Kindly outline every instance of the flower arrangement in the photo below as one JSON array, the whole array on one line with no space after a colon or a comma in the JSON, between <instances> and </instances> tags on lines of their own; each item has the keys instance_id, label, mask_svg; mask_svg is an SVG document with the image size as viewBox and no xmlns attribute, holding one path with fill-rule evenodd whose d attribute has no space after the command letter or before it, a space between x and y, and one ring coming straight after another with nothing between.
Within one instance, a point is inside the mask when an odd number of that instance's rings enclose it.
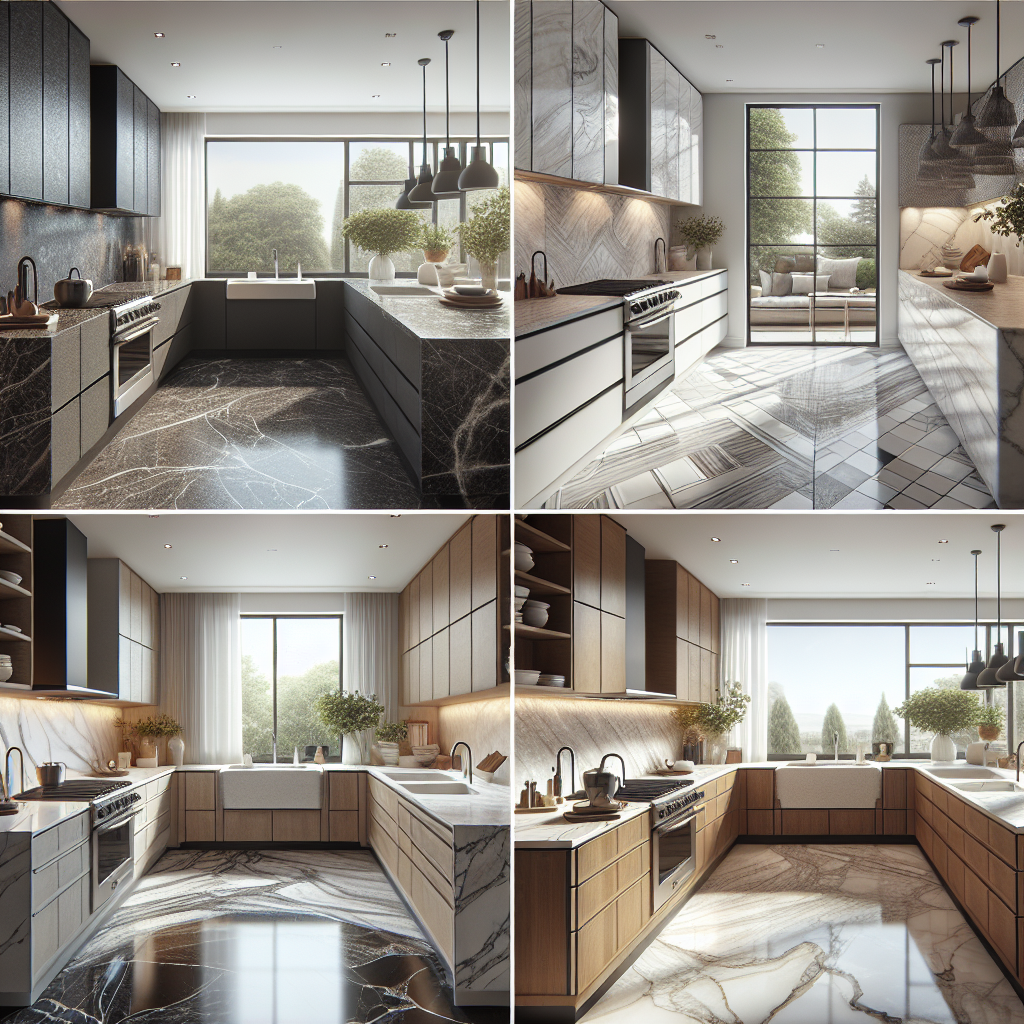
<instances>
[{"instance_id":1,"label":"flower arrangement","mask_svg":"<svg viewBox=\"0 0 1024 1024\"><path fill-rule=\"evenodd\" d=\"M460 226L459 231L463 249L482 265L493 265L500 256L509 249L511 240L511 227L510 190L506 185L472 207L472 216Z\"/></svg>"},{"instance_id":2,"label":"flower arrangement","mask_svg":"<svg viewBox=\"0 0 1024 1024\"><path fill-rule=\"evenodd\" d=\"M351 215L343 221L342 230L344 237L363 251L386 257L397 252L407 251L416 248L421 234L422 220L415 211L382 208L363 211Z\"/></svg>"},{"instance_id":3,"label":"flower arrangement","mask_svg":"<svg viewBox=\"0 0 1024 1024\"><path fill-rule=\"evenodd\" d=\"M974 217L975 222L982 220L993 220L992 232L1003 237L1016 236L1015 246L1020 247L1024 234L1024 182L1018 182L998 206L986 208Z\"/></svg>"},{"instance_id":4,"label":"flower arrangement","mask_svg":"<svg viewBox=\"0 0 1024 1024\"><path fill-rule=\"evenodd\" d=\"M399 743L407 739L408 735L408 731L407 722L403 720L398 722L386 722L378 725L375 731L376 740L383 742Z\"/></svg>"},{"instance_id":5,"label":"flower arrangement","mask_svg":"<svg viewBox=\"0 0 1024 1024\"><path fill-rule=\"evenodd\" d=\"M178 722L169 715L162 713L157 715L131 722L119 718L115 724L121 729L123 734L135 735L141 738L154 739L181 735L182 728Z\"/></svg>"},{"instance_id":6,"label":"flower arrangement","mask_svg":"<svg viewBox=\"0 0 1024 1024\"><path fill-rule=\"evenodd\" d=\"M421 230L419 244L423 251L426 259L430 262L442 262L447 256L454 246L454 233L443 225L431 224L424 224Z\"/></svg>"},{"instance_id":7,"label":"flower arrangement","mask_svg":"<svg viewBox=\"0 0 1024 1024\"><path fill-rule=\"evenodd\" d=\"M377 727L384 712L384 706L377 701L376 695L369 697L356 692L344 692L335 690L320 695L314 703L314 708L325 725L335 734L346 735Z\"/></svg>"},{"instance_id":8,"label":"flower arrangement","mask_svg":"<svg viewBox=\"0 0 1024 1024\"><path fill-rule=\"evenodd\" d=\"M977 724L980 739L991 741L998 739L1001 732L1005 725L1006 717L1005 711L1000 707L993 705L987 705L980 708L977 717L976 726Z\"/></svg>"},{"instance_id":9,"label":"flower arrangement","mask_svg":"<svg viewBox=\"0 0 1024 1024\"><path fill-rule=\"evenodd\" d=\"M977 724L981 710L976 695L970 691L951 689L925 688L912 693L902 704L893 709L895 715L910 722L915 728L945 736L965 730Z\"/></svg>"},{"instance_id":10,"label":"flower arrangement","mask_svg":"<svg viewBox=\"0 0 1024 1024\"><path fill-rule=\"evenodd\" d=\"M694 731L700 737L714 737L726 734L745 717L751 697L741 692L740 682L733 682L725 685L720 694L720 698L718 704L707 704L691 705L674 709L673 715L684 734L684 739L692 739Z\"/></svg>"},{"instance_id":11,"label":"flower arrangement","mask_svg":"<svg viewBox=\"0 0 1024 1024\"><path fill-rule=\"evenodd\" d=\"M700 217L692 217L676 225L676 232L680 240L686 244L689 249L696 250L715 246L723 234L725 229L724 222L719 218L705 215Z\"/></svg>"}]
</instances>

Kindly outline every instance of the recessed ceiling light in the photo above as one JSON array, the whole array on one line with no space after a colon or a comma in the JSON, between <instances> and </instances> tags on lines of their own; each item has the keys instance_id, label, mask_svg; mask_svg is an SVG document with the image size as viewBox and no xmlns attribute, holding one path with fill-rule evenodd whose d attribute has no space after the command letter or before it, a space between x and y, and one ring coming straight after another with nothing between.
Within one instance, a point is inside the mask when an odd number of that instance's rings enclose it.
<instances>
[{"instance_id":1,"label":"recessed ceiling light","mask_svg":"<svg viewBox=\"0 0 1024 1024\"><path fill-rule=\"evenodd\" d=\"M185 576L180 576L179 579L185 581L183 580L187 580L187 577Z\"/></svg>"},{"instance_id":2,"label":"recessed ceiling light","mask_svg":"<svg viewBox=\"0 0 1024 1024\"><path fill-rule=\"evenodd\" d=\"M715 543L717 543L721 542L719 537L711 537L711 541Z\"/></svg>"},{"instance_id":3,"label":"recessed ceiling light","mask_svg":"<svg viewBox=\"0 0 1024 1024\"><path fill-rule=\"evenodd\" d=\"M381 94L373 94L372 93L371 98L380 98L381 96Z\"/></svg>"},{"instance_id":4,"label":"recessed ceiling light","mask_svg":"<svg viewBox=\"0 0 1024 1024\"><path fill-rule=\"evenodd\" d=\"M272 48L273 49L279 50L283 48L282 45L277 44L279 45L273 45Z\"/></svg>"},{"instance_id":5,"label":"recessed ceiling light","mask_svg":"<svg viewBox=\"0 0 1024 1024\"><path fill-rule=\"evenodd\" d=\"M729 560L731 564L738 564L738 560L736 559L731 559Z\"/></svg>"},{"instance_id":6,"label":"recessed ceiling light","mask_svg":"<svg viewBox=\"0 0 1024 1024\"><path fill-rule=\"evenodd\" d=\"M279 550L277 549L265 549L269 552L276 552Z\"/></svg>"},{"instance_id":7,"label":"recessed ceiling light","mask_svg":"<svg viewBox=\"0 0 1024 1024\"><path fill-rule=\"evenodd\" d=\"M174 67L179 67L181 66L180 62L171 62L171 66Z\"/></svg>"},{"instance_id":8,"label":"recessed ceiling light","mask_svg":"<svg viewBox=\"0 0 1024 1024\"><path fill-rule=\"evenodd\" d=\"M381 62L381 67L385 67L386 68L391 66L391 62Z\"/></svg>"},{"instance_id":9,"label":"recessed ceiling light","mask_svg":"<svg viewBox=\"0 0 1024 1024\"><path fill-rule=\"evenodd\" d=\"M841 549L830 549L830 553L839 553L839 550Z\"/></svg>"},{"instance_id":10,"label":"recessed ceiling light","mask_svg":"<svg viewBox=\"0 0 1024 1024\"><path fill-rule=\"evenodd\" d=\"M401 518L401 514L391 514L390 517L393 518Z\"/></svg>"},{"instance_id":11,"label":"recessed ceiling light","mask_svg":"<svg viewBox=\"0 0 1024 1024\"><path fill-rule=\"evenodd\" d=\"M172 547L173 546L169 543L165 543L164 546L165 549L171 549Z\"/></svg>"},{"instance_id":12,"label":"recessed ceiling light","mask_svg":"<svg viewBox=\"0 0 1024 1024\"><path fill-rule=\"evenodd\" d=\"M927 584L925 585L932 586L936 585L936 583L932 581L930 581L925 583Z\"/></svg>"},{"instance_id":13,"label":"recessed ceiling light","mask_svg":"<svg viewBox=\"0 0 1024 1024\"><path fill-rule=\"evenodd\" d=\"M937 541L940 544L947 544L949 543L947 539L941 539Z\"/></svg>"},{"instance_id":14,"label":"recessed ceiling light","mask_svg":"<svg viewBox=\"0 0 1024 1024\"><path fill-rule=\"evenodd\" d=\"M390 546L386 543L382 543L384 544L379 544L378 547L380 549L386 549Z\"/></svg>"},{"instance_id":15,"label":"recessed ceiling light","mask_svg":"<svg viewBox=\"0 0 1024 1024\"><path fill-rule=\"evenodd\" d=\"M717 38L715 34L705 34L705 39L712 40L716 39Z\"/></svg>"},{"instance_id":16,"label":"recessed ceiling light","mask_svg":"<svg viewBox=\"0 0 1024 1024\"><path fill-rule=\"evenodd\" d=\"M722 44L716 44L716 48L720 49L724 48L724 45Z\"/></svg>"},{"instance_id":17,"label":"recessed ceiling light","mask_svg":"<svg viewBox=\"0 0 1024 1024\"><path fill-rule=\"evenodd\" d=\"M741 586L748 587L752 585L749 583L742 583Z\"/></svg>"},{"instance_id":18,"label":"recessed ceiling light","mask_svg":"<svg viewBox=\"0 0 1024 1024\"><path fill-rule=\"evenodd\" d=\"M154 35L155 38L163 38L165 37L165 33L161 32L155 32Z\"/></svg>"},{"instance_id":19,"label":"recessed ceiling light","mask_svg":"<svg viewBox=\"0 0 1024 1024\"><path fill-rule=\"evenodd\" d=\"M395 38L397 37L397 33L387 32L389 33L385 33L385 38Z\"/></svg>"},{"instance_id":20,"label":"recessed ceiling light","mask_svg":"<svg viewBox=\"0 0 1024 1024\"><path fill-rule=\"evenodd\" d=\"M194 99L198 97L194 94L189 94L185 97L189 99Z\"/></svg>"},{"instance_id":21,"label":"recessed ceiling light","mask_svg":"<svg viewBox=\"0 0 1024 1024\"><path fill-rule=\"evenodd\" d=\"M149 517L148 518L154 519L158 519L160 516L156 514L151 514L147 516Z\"/></svg>"},{"instance_id":22,"label":"recessed ceiling light","mask_svg":"<svg viewBox=\"0 0 1024 1024\"><path fill-rule=\"evenodd\" d=\"M378 578L374 575L371 575L367 577L370 580L375 580Z\"/></svg>"},{"instance_id":23,"label":"recessed ceiling light","mask_svg":"<svg viewBox=\"0 0 1024 1024\"><path fill-rule=\"evenodd\" d=\"M825 44L821 43L817 43L815 47L821 49L825 48Z\"/></svg>"},{"instance_id":24,"label":"recessed ceiling light","mask_svg":"<svg viewBox=\"0 0 1024 1024\"><path fill-rule=\"evenodd\" d=\"M728 83L731 83L735 80L733 79L726 79L727 84Z\"/></svg>"}]
</instances>

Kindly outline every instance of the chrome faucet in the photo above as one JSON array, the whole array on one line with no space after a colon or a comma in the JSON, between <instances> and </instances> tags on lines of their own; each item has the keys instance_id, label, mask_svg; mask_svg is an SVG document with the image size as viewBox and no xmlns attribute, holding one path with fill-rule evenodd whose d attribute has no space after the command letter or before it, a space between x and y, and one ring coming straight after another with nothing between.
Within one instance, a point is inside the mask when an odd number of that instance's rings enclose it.
<instances>
[{"instance_id":1,"label":"chrome faucet","mask_svg":"<svg viewBox=\"0 0 1024 1024\"><path fill-rule=\"evenodd\" d=\"M4 770L4 776L6 783L7 799L13 799L15 792L12 782L11 775L11 755L16 751L19 756L21 775L21 791L25 790L25 774L24 755L22 750L16 746L10 746L6 752Z\"/></svg>"},{"instance_id":2,"label":"chrome faucet","mask_svg":"<svg viewBox=\"0 0 1024 1024\"><path fill-rule=\"evenodd\" d=\"M272 254L274 262L275 275L275 279L278 279L279 275L278 251L275 247L272 251Z\"/></svg>"},{"instance_id":3,"label":"chrome faucet","mask_svg":"<svg viewBox=\"0 0 1024 1024\"><path fill-rule=\"evenodd\" d=\"M553 787L555 796L563 796L563 782L561 770L561 757L562 753L568 751L570 758L570 774L568 795L572 795L576 791L575 784L575 751L569 746L565 745L560 748L556 755L556 763Z\"/></svg>"},{"instance_id":4,"label":"chrome faucet","mask_svg":"<svg viewBox=\"0 0 1024 1024\"><path fill-rule=\"evenodd\" d=\"M838 747L839 745L839 734L837 730L834 730L833 736L834 738L834 758L838 763L839 757Z\"/></svg>"},{"instance_id":5,"label":"chrome faucet","mask_svg":"<svg viewBox=\"0 0 1024 1024\"><path fill-rule=\"evenodd\" d=\"M627 775L626 765L623 756L617 753L608 753L603 756L598 768L599 773L604 771L605 761L609 758L618 758L622 766L622 782L625 783Z\"/></svg>"},{"instance_id":6,"label":"chrome faucet","mask_svg":"<svg viewBox=\"0 0 1024 1024\"><path fill-rule=\"evenodd\" d=\"M654 272L659 274L658 263L658 243L661 242L664 262L664 268L667 273L668 268L667 265L667 251L666 247L667 243L663 237L659 236L654 243Z\"/></svg>"},{"instance_id":7,"label":"chrome faucet","mask_svg":"<svg viewBox=\"0 0 1024 1024\"><path fill-rule=\"evenodd\" d=\"M272 734L272 763L275 764L277 763L277 735L275 730Z\"/></svg>"},{"instance_id":8,"label":"chrome faucet","mask_svg":"<svg viewBox=\"0 0 1024 1024\"><path fill-rule=\"evenodd\" d=\"M1024 739L1017 746L1015 754L1016 778L1018 784L1020 781L1020 764L1021 750L1024 745Z\"/></svg>"},{"instance_id":9,"label":"chrome faucet","mask_svg":"<svg viewBox=\"0 0 1024 1024\"><path fill-rule=\"evenodd\" d=\"M452 747L449 756L454 760L455 751L460 746L465 746L468 757L464 763L462 769L462 773L464 777L468 774L468 779L469 783L473 783L472 753L469 744L464 741L457 741Z\"/></svg>"}]
</instances>

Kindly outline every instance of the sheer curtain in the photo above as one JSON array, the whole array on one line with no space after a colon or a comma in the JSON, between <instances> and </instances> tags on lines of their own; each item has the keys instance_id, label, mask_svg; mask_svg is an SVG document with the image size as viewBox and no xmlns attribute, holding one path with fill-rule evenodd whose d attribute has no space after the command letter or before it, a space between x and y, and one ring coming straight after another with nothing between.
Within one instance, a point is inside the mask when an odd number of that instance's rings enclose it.
<instances>
[{"instance_id":1,"label":"sheer curtain","mask_svg":"<svg viewBox=\"0 0 1024 1024\"><path fill-rule=\"evenodd\" d=\"M151 246L159 255L162 266L181 266L182 278L201 277L205 274L205 153L206 115L201 113L162 113L161 118L162 183L161 214L155 224Z\"/></svg>"},{"instance_id":2,"label":"sheer curtain","mask_svg":"<svg viewBox=\"0 0 1024 1024\"><path fill-rule=\"evenodd\" d=\"M344 596L344 689L375 696L385 706L385 719L394 720L398 708L398 595L378 593L349 593Z\"/></svg>"},{"instance_id":3,"label":"sheer curtain","mask_svg":"<svg viewBox=\"0 0 1024 1024\"><path fill-rule=\"evenodd\" d=\"M224 764L240 762L242 753L242 714L240 628L240 598L238 594L188 594L172 593L161 596L161 707L182 725L186 763Z\"/></svg>"},{"instance_id":4,"label":"sheer curtain","mask_svg":"<svg viewBox=\"0 0 1024 1024\"><path fill-rule=\"evenodd\" d=\"M723 599L720 603L721 629L721 684L739 681L743 692L752 697L745 720L733 730L730 743L741 747L744 760L750 762L767 760L767 724L768 712L767 689L767 599Z\"/></svg>"}]
</instances>

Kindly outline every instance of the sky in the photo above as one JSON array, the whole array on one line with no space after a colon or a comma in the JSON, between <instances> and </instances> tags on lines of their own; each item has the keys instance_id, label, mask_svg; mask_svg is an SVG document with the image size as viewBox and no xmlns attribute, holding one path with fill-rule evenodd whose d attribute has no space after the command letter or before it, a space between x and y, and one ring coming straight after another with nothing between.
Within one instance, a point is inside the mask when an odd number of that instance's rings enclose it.
<instances>
[{"instance_id":1,"label":"sky","mask_svg":"<svg viewBox=\"0 0 1024 1024\"><path fill-rule=\"evenodd\" d=\"M336 621L332 619L278 619L278 676L300 676L315 665L339 659L339 633ZM272 620L243 617L241 621L241 646L243 655L252 656L259 672L270 682L273 671Z\"/></svg>"}]
</instances>

